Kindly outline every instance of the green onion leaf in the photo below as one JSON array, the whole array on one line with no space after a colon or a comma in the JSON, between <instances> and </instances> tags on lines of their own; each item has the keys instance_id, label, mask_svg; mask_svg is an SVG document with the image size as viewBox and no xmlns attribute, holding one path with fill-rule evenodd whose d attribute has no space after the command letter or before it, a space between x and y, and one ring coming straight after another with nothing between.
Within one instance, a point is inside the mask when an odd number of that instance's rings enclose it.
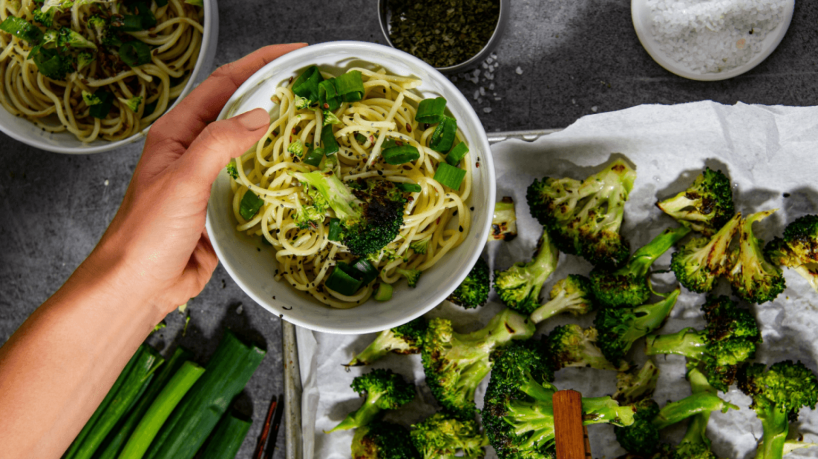
<instances>
[{"instance_id":1,"label":"green onion leaf","mask_svg":"<svg viewBox=\"0 0 818 459\"><path fill-rule=\"evenodd\" d=\"M321 148L316 148L314 149L310 149L304 158L303 157L303 162L314 167L318 167L320 164L324 156L324 150Z\"/></svg>"},{"instance_id":2,"label":"green onion leaf","mask_svg":"<svg viewBox=\"0 0 818 459\"><path fill-rule=\"evenodd\" d=\"M373 298L377 301L382 302L387 301L391 299L393 294L393 287L389 284L383 282L379 284L378 289Z\"/></svg>"},{"instance_id":3,"label":"green onion leaf","mask_svg":"<svg viewBox=\"0 0 818 459\"><path fill-rule=\"evenodd\" d=\"M359 144L364 144L367 142L367 138L363 135L359 133L356 133L354 137Z\"/></svg>"},{"instance_id":4,"label":"green onion leaf","mask_svg":"<svg viewBox=\"0 0 818 459\"><path fill-rule=\"evenodd\" d=\"M451 149L457 130L457 124L455 119L448 117L444 117L442 121L437 126L431 137L429 146L435 151L442 153L447 152Z\"/></svg>"},{"instance_id":5,"label":"green onion leaf","mask_svg":"<svg viewBox=\"0 0 818 459\"><path fill-rule=\"evenodd\" d=\"M403 164L409 162L415 161L420 158L419 151L414 146L408 145L401 146L396 146L383 150L382 153L384 161L388 164L395 165Z\"/></svg>"},{"instance_id":6,"label":"green onion leaf","mask_svg":"<svg viewBox=\"0 0 818 459\"><path fill-rule=\"evenodd\" d=\"M137 2L130 7L130 10L135 12L136 14L125 15L122 21L122 25L119 30L131 32L146 30L156 26L157 21L153 13L145 3L141 2Z\"/></svg>"},{"instance_id":7,"label":"green onion leaf","mask_svg":"<svg viewBox=\"0 0 818 459\"><path fill-rule=\"evenodd\" d=\"M33 47L26 58L32 59L41 74L49 78L56 80L64 80L67 74L73 71L71 66L72 60L70 56L60 54L57 50L44 48L40 45Z\"/></svg>"},{"instance_id":8,"label":"green onion leaf","mask_svg":"<svg viewBox=\"0 0 818 459\"><path fill-rule=\"evenodd\" d=\"M434 180L438 181L441 184L454 190L458 190L466 173L465 170L452 166L446 163L440 163L434 175Z\"/></svg>"},{"instance_id":9,"label":"green onion leaf","mask_svg":"<svg viewBox=\"0 0 818 459\"><path fill-rule=\"evenodd\" d=\"M459 166L459 164L462 159L469 151L468 147L465 142L461 142L456 145L448 154L445 159L447 163L453 166Z\"/></svg>"},{"instance_id":10,"label":"green onion leaf","mask_svg":"<svg viewBox=\"0 0 818 459\"><path fill-rule=\"evenodd\" d=\"M331 218L329 224L328 239L331 241L337 241L335 242L341 241L341 224L340 219L336 218Z\"/></svg>"},{"instance_id":11,"label":"green onion leaf","mask_svg":"<svg viewBox=\"0 0 818 459\"><path fill-rule=\"evenodd\" d=\"M331 78L320 82L318 86L320 107L322 109L336 111L340 106L342 98L338 95L335 84L335 78Z\"/></svg>"},{"instance_id":12,"label":"green onion leaf","mask_svg":"<svg viewBox=\"0 0 818 459\"><path fill-rule=\"evenodd\" d=\"M395 182L395 186L402 191L407 192L419 192L423 190L420 185L414 183L400 182Z\"/></svg>"},{"instance_id":13,"label":"green onion leaf","mask_svg":"<svg viewBox=\"0 0 818 459\"><path fill-rule=\"evenodd\" d=\"M293 84L293 92L297 95L308 99L311 101L319 101L319 91L318 87L323 78L317 66L313 65L308 68L297 78Z\"/></svg>"},{"instance_id":14,"label":"green onion leaf","mask_svg":"<svg viewBox=\"0 0 818 459\"><path fill-rule=\"evenodd\" d=\"M329 156L333 155L339 151L339 146L333 132L331 127L326 127L328 128L322 130L321 135L321 140L322 146L326 155Z\"/></svg>"},{"instance_id":15,"label":"green onion leaf","mask_svg":"<svg viewBox=\"0 0 818 459\"><path fill-rule=\"evenodd\" d=\"M168 5L168 0L155 0L156 3L158 7L163 7ZM202 4L201 6L203 6Z\"/></svg>"},{"instance_id":16,"label":"green onion leaf","mask_svg":"<svg viewBox=\"0 0 818 459\"><path fill-rule=\"evenodd\" d=\"M134 40L125 43L120 47L119 52L120 59L126 64L131 67L134 67L146 64L151 62L151 51L148 45L138 40Z\"/></svg>"},{"instance_id":17,"label":"green onion leaf","mask_svg":"<svg viewBox=\"0 0 818 459\"><path fill-rule=\"evenodd\" d=\"M43 36L42 31L37 27L31 24L24 19L13 16L8 16L0 25L0 30L8 33L20 39L24 40L30 44L35 45L39 43Z\"/></svg>"},{"instance_id":18,"label":"green onion leaf","mask_svg":"<svg viewBox=\"0 0 818 459\"><path fill-rule=\"evenodd\" d=\"M259 211L265 201L254 193L252 190L247 190L240 203L240 215L246 220L251 220Z\"/></svg>"},{"instance_id":19,"label":"green onion leaf","mask_svg":"<svg viewBox=\"0 0 818 459\"><path fill-rule=\"evenodd\" d=\"M97 90L93 95L93 101L97 103L89 104L89 113L92 117L100 119L105 119L109 113L113 105L114 95L110 92L103 90ZM85 101L85 97L83 94L83 98Z\"/></svg>"},{"instance_id":20,"label":"green onion leaf","mask_svg":"<svg viewBox=\"0 0 818 459\"><path fill-rule=\"evenodd\" d=\"M158 104L158 98L155 100L147 104L143 112L143 117L146 117L152 114L155 110Z\"/></svg>"},{"instance_id":21,"label":"green onion leaf","mask_svg":"<svg viewBox=\"0 0 818 459\"><path fill-rule=\"evenodd\" d=\"M349 102L353 102L363 99L364 89L362 78L360 71L352 71L347 73L343 74L336 78L336 85L337 93L342 96L344 101Z\"/></svg>"},{"instance_id":22,"label":"green onion leaf","mask_svg":"<svg viewBox=\"0 0 818 459\"><path fill-rule=\"evenodd\" d=\"M442 97L431 99L424 99L419 103L417 112L415 118L416 122L423 123L433 124L441 122L445 116L446 99Z\"/></svg>"},{"instance_id":23,"label":"green onion leaf","mask_svg":"<svg viewBox=\"0 0 818 459\"><path fill-rule=\"evenodd\" d=\"M361 280L356 279L346 272L350 268L345 262L338 262L335 267L332 273L325 282L326 287L343 295L349 296L354 295L356 291L363 285Z\"/></svg>"},{"instance_id":24,"label":"green onion leaf","mask_svg":"<svg viewBox=\"0 0 818 459\"><path fill-rule=\"evenodd\" d=\"M379 273L377 269L365 258L360 258L351 266L352 270L349 274L353 277L361 281L364 286L369 284L377 278Z\"/></svg>"}]
</instances>

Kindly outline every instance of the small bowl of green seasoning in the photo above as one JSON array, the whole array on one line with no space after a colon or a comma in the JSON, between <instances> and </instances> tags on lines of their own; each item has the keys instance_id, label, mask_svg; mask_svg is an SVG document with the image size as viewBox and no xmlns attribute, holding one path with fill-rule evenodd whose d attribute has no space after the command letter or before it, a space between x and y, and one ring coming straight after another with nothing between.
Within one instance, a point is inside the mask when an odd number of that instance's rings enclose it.
<instances>
[{"instance_id":1,"label":"small bowl of green seasoning","mask_svg":"<svg viewBox=\"0 0 818 459\"><path fill-rule=\"evenodd\" d=\"M485 60L496 46L502 33L509 11L510 0L378 0L380 26L389 45L417 57L445 73L457 73L470 68Z\"/></svg>"}]
</instances>

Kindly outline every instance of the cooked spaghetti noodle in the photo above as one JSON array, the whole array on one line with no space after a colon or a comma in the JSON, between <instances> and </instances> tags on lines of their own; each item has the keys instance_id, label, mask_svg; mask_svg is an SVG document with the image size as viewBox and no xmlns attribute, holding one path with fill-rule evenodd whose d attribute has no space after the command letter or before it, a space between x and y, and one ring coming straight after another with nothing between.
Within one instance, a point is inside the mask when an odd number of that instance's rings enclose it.
<instances>
[{"instance_id":1,"label":"cooked spaghetti noodle","mask_svg":"<svg viewBox=\"0 0 818 459\"><path fill-rule=\"evenodd\" d=\"M6 32L0 32L0 104L12 114L28 119L47 132L68 131L85 143L100 139L112 141L124 139L141 131L161 115L187 84L199 55L203 31L202 21L203 9L179 0L144 3L78 0L48 0L44 2L0 0L0 22L12 17L22 19L45 34L45 39L27 40ZM46 50L55 60L62 59L66 69L56 77L50 78L42 73L40 63L31 55L34 48ZM73 31L85 38L84 44L79 45L48 39L50 35L64 37ZM136 57L127 58L126 52L146 51ZM136 18L134 27L129 18ZM97 28L91 25L99 20Z\"/></svg>"},{"instance_id":2,"label":"cooked spaghetti noodle","mask_svg":"<svg viewBox=\"0 0 818 459\"><path fill-rule=\"evenodd\" d=\"M465 240L469 231L471 211L467 203L472 189L471 159L468 152L462 159L465 164L465 176L455 190L447 188L435 179L437 168L446 166L445 155L428 147L436 127L415 121L418 105L424 99L412 90L420 85L420 80L390 75L385 72L355 68L362 75L363 95L360 101L341 103L337 110L327 111L315 106L298 109L299 97L293 92L294 82L279 86L271 98L275 104L271 113L273 120L265 136L250 150L228 167L232 170L233 210L240 231L260 236L276 250L275 256L279 264L276 278L332 307L339 308L355 307L370 298L378 283L394 284L402 278L401 270L426 271ZM342 242L330 240L330 217L337 216L331 209L319 217L313 226L304 228L297 220L300 209L311 202L309 187L294 176L316 170L334 174L350 187L363 180L411 184L420 191L404 193L406 203L399 233L385 248L366 257L378 271L378 281L362 285L354 294L345 295L326 287L325 283L339 262L352 263L356 258ZM317 147L325 129L331 129L339 147L334 157L326 156L318 167L305 164L306 153L294 154L292 144L302 144L307 147ZM415 147L419 154L418 159L395 165L386 163L384 146L391 142ZM263 200L257 213L247 220L242 215L242 202L249 191ZM325 124L323 118L331 113L339 124ZM455 139L464 142L458 130ZM322 72L324 79L333 76ZM415 250L419 241L423 248Z\"/></svg>"}]
</instances>

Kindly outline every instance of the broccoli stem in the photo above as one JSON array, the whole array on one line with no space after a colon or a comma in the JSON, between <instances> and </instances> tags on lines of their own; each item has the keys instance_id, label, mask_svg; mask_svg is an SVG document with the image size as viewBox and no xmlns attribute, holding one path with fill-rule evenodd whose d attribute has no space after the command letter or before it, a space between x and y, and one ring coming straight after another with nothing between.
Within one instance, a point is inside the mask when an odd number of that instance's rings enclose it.
<instances>
[{"instance_id":1,"label":"broccoli stem","mask_svg":"<svg viewBox=\"0 0 818 459\"><path fill-rule=\"evenodd\" d=\"M702 331L698 331L692 328L685 328L676 333L661 335L651 335L646 338L646 355L671 354L682 355L694 360L698 360L703 356L706 346L706 333Z\"/></svg>"},{"instance_id":2,"label":"broccoli stem","mask_svg":"<svg viewBox=\"0 0 818 459\"><path fill-rule=\"evenodd\" d=\"M525 265L525 269L530 272L533 279L532 284L533 285L531 298L537 299L544 283L556 268L559 256L559 252L549 238L547 231L544 230L540 238L537 252L531 262Z\"/></svg>"},{"instance_id":3,"label":"broccoli stem","mask_svg":"<svg viewBox=\"0 0 818 459\"><path fill-rule=\"evenodd\" d=\"M642 278L646 276L652 264L678 241L690 233L691 229L683 226L677 228L667 229L657 236L650 242L636 251L631 257L627 264L614 272L614 275L630 275L636 278Z\"/></svg>"},{"instance_id":4,"label":"broccoli stem","mask_svg":"<svg viewBox=\"0 0 818 459\"><path fill-rule=\"evenodd\" d=\"M582 398L583 424L587 425L592 424L607 423L622 426L632 425L634 421L634 410L632 406L627 405L621 406L609 396L604 397L586 398Z\"/></svg>"},{"instance_id":5,"label":"broccoli stem","mask_svg":"<svg viewBox=\"0 0 818 459\"><path fill-rule=\"evenodd\" d=\"M705 444L709 450L711 442L705 434L710 417L710 412L704 412L693 416L689 422L685 436L682 442L688 441L692 443ZM705 375L699 369L694 367L688 371L687 376L691 387L692 393L696 394L703 393L708 393L716 395L717 391L708 381ZM693 361L688 366L697 364L699 362Z\"/></svg>"},{"instance_id":6,"label":"broccoli stem","mask_svg":"<svg viewBox=\"0 0 818 459\"><path fill-rule=\"evenodd\" d=\"M351 360L346 366L354 366L367 365L383 357L393 350L409 350L410 347L406 341L395 336L391 329L380 333L372 343L365 349Z\"/></svg>"},{"instance_id":7,"label":"broccoli stem","mask_svg":"<svg viewBox=\"0 0 818 459\"><path fill-rule=\"evenodd\" d=\"M660 327L670 312L673 308L680 293L680 289L677 289L672 292L663 300L657 303L640 306L632 310L636 317L631 325L623 336L624 340L631 343Z\"/></svg>"},{"instance_id":8,"label":"broccoli stem","mask_svg":"<svg viewBox=\"0 0 818 459\"><path fill-rule=\"evenodd\" d=\"M681 400L667 404L659 413L652 422L655 427L660 430L677 423L687 418L700 413L710 412L718 410L722 411L726 411L731 408L738 409L736 406L724 401L714 394L705 392L693 394Z\"/></svg>"},{"instance_id":9,"label":"broccoli stem","mask_svg":"<svg viewBox=\"0 0 818 459\"><path fill-rule=\"evenodd\" d=\"M455 390L459 393L462 398L466 400L474 400L476 389L489 372L491 368L491 364L489 361L488 353L484 357L470 365L460 373Z\"/></svg>"},{"instance_id":10,"label":"broccoli stem","mask_svg":"<svg viewBox=\"0 0 818 459\"><path fill-rule=\"evenodd\" d=\"M368 425L371 421L377 417L381 410L376 404L377 400L384 394L380 392L376 393L372 392L368 392L366 401L364 403L359 409L351 413L340 423L332 429L325 433L329 433L337 431L354 429L363 426Z\"/></svg>"},{"instance_id":11,"label":"broccoli stem","mask_svg":"<svg viewBox=\"0 0 818 459\"><path fill-rule=\"evenodd\" d=\"M526 339L532 336L536 330L534 325L527 317L515 312L510 309L506 309L493 317L486 327L472 333L461 335L457 338L464 343L472 342L475 345L469 346L470 345L458 346L460 350L468 350L475 355L480 356L488 356L493 349L498 345L511 341L513 339Z\"/></svg>"},{"instance_id":12,"label":"broccoli stem","mask_svg":"<svg viewBox=\"0 0 818 459\"><path fill-rule=\"evenodd\" d=\"M769 405L763 409L756 407L758 417L762 423L763 431L762 442L759 444L756 455L756 459L781 459L783 455L783 451L788 433L789 428L788 417L787 413L779 409L773 405Z\"/></svg>"},{"instance_id":13,"label":"broccoli stem","mask_svg":"<svg viewBox=\"0 0 818 459\"><path fill-rule=\"evenodd\" d=\"M583 293L578 291L571 294L567 293L562 289L557 296L535 310L531 313L530 318L535 324L537 324L549 318L569 310L579 304L584 304L587 300L584 298Z\"/></svg>"},{"instance_id":14,"label":"broccoli stem","mask_svg":"<svg viewBox=\"0 0 818 459\"><path fill-rule=\"evenodd\" d=\"M552 440L554 436L554 429L553 396L555 389L551 386L545 387L536 381L531 375L527 374L526 380L518 388L536 401L532 402L520 400L514 400L509 403L507 415L516 435L522 435L528 432L533 432L527 443L531 447L540 445L544 442Z\"/></svg>"}]
</instances>

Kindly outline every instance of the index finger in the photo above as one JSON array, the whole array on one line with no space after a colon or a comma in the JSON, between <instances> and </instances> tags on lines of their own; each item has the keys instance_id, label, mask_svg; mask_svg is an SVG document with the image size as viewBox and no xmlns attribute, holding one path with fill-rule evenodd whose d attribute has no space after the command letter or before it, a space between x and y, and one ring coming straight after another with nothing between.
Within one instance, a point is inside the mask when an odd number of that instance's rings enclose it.
<instances>
[{"instance_id":1,"label":"index finger","mask_svg":"<svg viewBox=\"0 0 818 459\"><path fill-rule=\"evenodd\" d=\"M285 45L273 45L262 48L238 60L220 67L195 89L175 107L155 122L150 131L146 144L145 151L149 151L150 145L159 140L173 140L187 148L209 123L215 120L227 101L244 81L266 64L287 53L305 46L305 42Z\"/></svg>"}]
</instances>

